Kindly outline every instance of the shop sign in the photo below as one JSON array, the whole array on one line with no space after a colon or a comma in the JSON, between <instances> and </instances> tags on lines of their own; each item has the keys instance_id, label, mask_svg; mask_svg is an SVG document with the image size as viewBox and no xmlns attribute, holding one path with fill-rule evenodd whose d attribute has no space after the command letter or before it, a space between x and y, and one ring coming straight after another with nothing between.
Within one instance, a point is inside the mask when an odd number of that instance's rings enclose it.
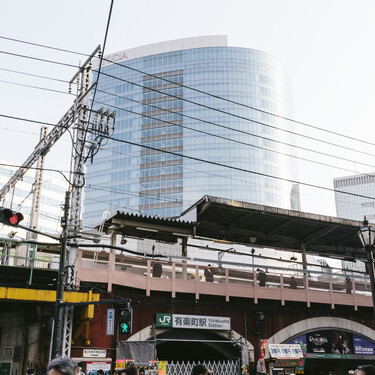
<instances>
[{"instance_id":1,"label":"shop sign","mask_svg":"<svg viewBox=\"0 0 375 375\"><path fill-rule=\"evenodd\" d=\"M111 362L105 362L101 361L103 362L87 362L86 365L86 374L89 375L89 374L93 375L97 375L98 371L101 370L104 372L104 375L111 375Z\"/></svg>"},{"instance_id":2,"label":"shop sign","mask_svg":"<svg viewBox=\"0 0 375 375\"><path fill-rule=\"evenodd\" d=\"M223 330L231 330L231 318L229 317L208 316L192 315L173 314L169 314L157 313L156 325L157 327L168 328L181 328L200 329Z\"/></svg>"},{"instance_id":3,"label":"shop sign","mask_svg":"<svg viewBox=\"0 0 375 375\"><path fill-rule=\"evenodd\" d=\"M257 363L257 373L266 373L265 356L265 352L267 344L267 340L265 339L261 339L260 342L260 352L259 357Z\"/></svg>"},{"instance_id":4,"label":"shop sign","mask_svg":"<svg viewBox=\"0 0 375 375\"><path fill-rule=\"evenodd\" d=\"M3 350L3 357L13 357L14 353L14 346L5 346Z\"/></svg>"},{"instance_id":5,"label":"shop sign","mask_svg":"<svg viewBox=\"0 0 375 375\"><path fill-rule=\"evenodd\" d=\"M306 344L300 344L303 354L303 359L300 359L296 368L296 373L304 373L304 369L306 357L307 349Z\"/></svg>"},{"instance_id":6,"label":"shop sign","mask_svg":"<svg viewBox=\"0 0 375 375\"><path fill-rule=\"evenodd\" d=\"M298 344L270 344L268 345L269 353L269 357L273 358L286 359L298 359L303 358L303 353L300 345Z\"/></svg>"},{"instance_id":7,"label":"shop sign","mask_svg":"<svg viewBox=\"0 0 375 375\"><path fill-rule=\"evenodd\" d=\"M296 359L291 359L287 360L281 359L277 359L276 358L274 367L280 367L284 368L289 367L295 367L297 366L299 361Z\"/></svg>"},{"instance_id":8,"label":"shop sign","mask_svg":"<svg viewBox=\"0 0 375 375\"><path fill-rule=\"evenodd\" d=\"M114 325L115 313L115 309L107 309L107 318L106 331L106 335L114 335Z\"/></svg>"},{"instance_id":9,"label":"shop sign","mask_svg":"<svg viewBox=\"0 0 375 375\"><path fill-rule=\"evenodd\" d=\"M325 353L323 354L317 354L317 358L334 359L348 359L349 357L349 355L347 354L335 354Z\"/></svg>"},{"instance_id":10,"label":"shop sign","mask_svg":"<svg viewBox=\"0 0 375 375\"><path fill-rule=\"evenodd\" d=\"M98 358L105 358L106 356L106 350L104 349L83 349L83 357Z\"/></svg>"}]
</instances>

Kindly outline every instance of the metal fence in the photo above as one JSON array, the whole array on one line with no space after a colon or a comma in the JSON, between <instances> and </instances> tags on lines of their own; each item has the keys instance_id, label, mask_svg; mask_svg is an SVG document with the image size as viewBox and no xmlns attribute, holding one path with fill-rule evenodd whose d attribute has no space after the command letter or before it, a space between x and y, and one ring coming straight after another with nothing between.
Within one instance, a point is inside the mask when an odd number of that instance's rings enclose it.
<instances>
[{"instance_id":1,"label":"metal fence","mask_svg":"<svg viewBox=\"0 0 375 375\"><path fill-rule=\"evenodd\" d=\"M237 375L241 373L240 360L231 360L227 361L217 361L199 362L205 365L209 369L210 369L213 375ZM193 362L187 362L189 363L181 362L167 362L167 375L191 375L192 369L197 363Z\"/></svg>"}]
</instances>

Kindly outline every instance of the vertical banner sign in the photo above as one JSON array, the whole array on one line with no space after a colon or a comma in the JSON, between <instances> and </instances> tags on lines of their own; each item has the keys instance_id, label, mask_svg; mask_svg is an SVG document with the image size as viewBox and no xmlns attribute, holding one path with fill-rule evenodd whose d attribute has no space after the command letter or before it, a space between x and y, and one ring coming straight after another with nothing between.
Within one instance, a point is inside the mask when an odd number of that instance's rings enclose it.
<instances>
[{"instance_id":1,"label":"vertical banner sign","mask_svg":"<svg viewBox=\"0 0 375 375\"><path fill-rule=\"evenodd\" d=\"M115 309L107 309L107 318L106 331L106 335L114 335L114 327L115 313Z\"/></svg>"},{"instance_id":2,"label":"vertical banner sign","mask_svg":"<svg viewBox=\"0 0 375 375\"><path fill-rule=\"evenodd\" d=\"M260 352L259 357L257 363L257 372L260 373L266 373L265 356L266 352L267 340L265 339L261 339L260 342Z\"/></svg>"}]
</instances>

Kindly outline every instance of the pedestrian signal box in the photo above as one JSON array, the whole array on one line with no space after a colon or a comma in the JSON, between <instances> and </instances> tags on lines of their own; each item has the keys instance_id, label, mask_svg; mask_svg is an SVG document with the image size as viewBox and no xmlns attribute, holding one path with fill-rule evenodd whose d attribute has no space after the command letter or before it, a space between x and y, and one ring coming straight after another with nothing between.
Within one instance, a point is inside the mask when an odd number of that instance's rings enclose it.
<instances>
[{"instance_id":1,"label":"pedestrian signal box","mask_svg":"<svg viewBox=\"0 0 375 375\"><path fill-rule=\"evenodd\" d=\"M130 335L132 330L132 310L131 306L126 308L121 308L119 311L118 325L120 334L125 334Z\"/></svg>"}]
</instances>

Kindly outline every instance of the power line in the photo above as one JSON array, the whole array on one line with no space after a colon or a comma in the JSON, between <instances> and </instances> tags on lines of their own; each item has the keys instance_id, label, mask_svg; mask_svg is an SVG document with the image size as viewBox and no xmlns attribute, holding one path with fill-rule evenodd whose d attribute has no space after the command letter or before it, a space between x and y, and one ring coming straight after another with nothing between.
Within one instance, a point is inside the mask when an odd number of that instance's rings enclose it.
<instances>
[{"instance_id":1,"label":"power line","mask_svg":"<svg viewBox=\"0 0 375 375\"><path fill-rule=\"evenodd\" d=\"M161 110L198 121L226 129L231 131L249 135L258 138L265 140L270 141L317 154L330 157L348 162L354 162L352 160L318 151L300 146L284 142L245 131L233 128L223 125L201 119L181 113L175 112L149 104L146 104L147 106ZM249 146L271 152L305 161L311 162L322 165L354 173L357 173L352 170L308 159L284 153L274 150L261 147L256 145L248 144ZM171 124L194 131L217 137L244 144L246 143L236 141L229 138L206 132L196 129L166 121L163 121ZM33 88L49 91L66 94L66 92L40 87L22 84L6 81L0 81L1 82L5 82L11 84ZM142 102L129 98L123 97L119 95L101 90L98 89L97 91L116 97L137 103L142 105ZM364 163L358 161L357 163L369 167L373 167L373 165ZM43 76L39 76L37 77L59 81L59 80ZM34 76L32 74L16 71L12 72ZM111 106L114 108L126 111L126 110L120 107ZM366 153L364 154L373 156L374 155ZM144 117L148 115L139 114ZM262 124L262 122L253 121ZM362 153L362 151L358 151L356 152ZM111 77L116 79L116 77L112 76ZM112 105L104 104L108 106ZM61 81L64 82L69 82L67 81ZM162 94L169 95L164 93Z\"/></svg>"},{"instance_id":2,"label":"power line","mask_svg":"<svg viewBox=\"0 0 375 375\"><path fill-rule=\"evenodd\" d=\"M24 75L34 77L50 80L58 82L66 83L71 84L76 84L76 82L72 82L72 83L66 80L59 79L57 78L34 74L27 72L20 71L4 68L0 68L0 70Z\"/></svg>"},{"instance_id":3,"label":"power line","mask_svg":"<svg viewBox=\"0 0 375 375\"><path fill-rule=\"evenodd\" d=\"M332 131L313 125L287 117L280 115L255 107L213 94L185 85L171 81L164 77L160 77L154 74L148 73L143 71L111 60L104 57L103 60L112 64L120 66L157 79L180 86L181 87L218 99L234 104L272 116L280 118L290 122L296 123L308 127L324 132L345 138L350 140L364 143L370 145L375 146L375 144L364 140ZM37 43L30 42L22 40L0 36L0 38L17 42L36 46L40 47L69 53L84 56L89 56L88 54L59 48ZM294 134L304 137L304 135L297 133ZM254 120L247 119L249 121L258 123ZM333 142L331 145L336 146ZM285 131L287 130L276 128ZM318 139L311 138L318 141ZM259 124L266 125L265 124L261 123ZM357 150L351 150L357 152Z\"/></svg>"},{"instance_id":4,"label":"power line","mask_svg":"<svg viewBox=\"0 0 375 375\"><path fill-rule=\"evenodd\" d=\"M74 65L66 63L64 63L54 60L44 59L31 56L29 56L22 54L10 53L12 52L0 50L0 53L17 57L20 57L33 60L38 61L55 64L58 65L65 66L73 68L79 69L79 66Z\"/></svg>"},{"instance_id":5,"label":"power line","mask_svg":"<svg viewBox=\"0 0 375 375\"><path fill-rule=\"evenodd\" d=\"M347 192L337 190L312 184L305 183L283 178L276 176L267 175L259 172L251 171L240 168L230 166L214 162L188 156L156 148L149 146L139 144L132 142L119 139L111 137L107 137L112 140L133 145L140 147L148 148L153 150L170 154L181 157L189 158L198 161L207 162L205 163L213 164L224 167L242 171L267 177L285 181L302 185L310 187L322 189L328 191L338 192L343 194L356 196L369 199L375 199L375 198ZM14 119L19 120L23 120L40 124L45 124L54 126L54 124L46 123L38 121L20 118L20 117L9 116L0 114L0 117L5 117ZM106 105L106 103L100 103Z\"/></svg>"},{"instance_id":6,"label":"power line","mask_svg":"<svg viewBox=\"0 0 375 375\"><path fill-rule=\"evenodd\" d=\"M327 156L333 158L348 162L354 162L352 160L307 148L276 140L230 127L201 119L181 113L174 112L167 109L162 108L149 104L145 104L148 106L184 117L233 131L281 144L313 153L323 156ZM232 139L226 137L196 129L183 125L164 120L163 122L176 126L215 137L230 141L236 143L246 145L269 152L271 152L296 159L313 163L353 173L358 173L350 169L332 165L327 163L320 162L275 150L269 149L263 147ZM0 80L0 82L3 82L16 85L59 93L71 95L70 93L52 89L35 86ZM142 116L143 117L148 117L152 119L156 119L154 117L127 110L123 108L104 103L98 102L98 103L112 107L121 110ZM141 102L133 99L122 97L121 96L98 89L98 91L103 93L141 104ZM356 161L356 163L367 167L373 167L373 165L360 162L361 161ZM6 117L14 119L22 120L21 118L17 118L13 116L0 115L2 117ZM25 119L24 121L46 124L46 123ZM53 79L49 77L38 76L42 78ZM29 75L31 74L14 71L15 72ZM49 126L57 126L54 124L49 124ZM363 151L356 151L360 153ZM373 156L372 154L365 154Z\"/></svg>"},{"instance_id":7,"label":"power line","mask_svg":"<svg viewBox=\"0 0 375 375\"><path fill-rule=\"evenodd\" d=\"M18 86L25 87L42 90L51 92L64 94L67 95L75 95L68 92L66 92L59 90L47 88L42 87L38 86L31 85L18 83L9 81L1 80L0 81L0 82L14 85Z\"/></svg>"},{"instance_id":8,"label":"power line","mask_svg":"<svg viewBox=\"0 0 375 375\"><path fill-rule=\"evenodd\" d=\"M364 154L368 156L374 156L373 154L363 151L359 151L355 149L348 147L339 145L335 143L327 141L317 138L305 135L289 130L281 128L259 121L255 120L239 115L232 113L200 103L181 97L176 95L168 94L160 90L149 87L124 79L102 72L101 74L120 81L151 91L179 100L207 109L211 110L237 118L243 120L257 124L276 130L290 134L296 136L298 136L321 143L347 150L354 152L360 153ZM375 146L375 144L369 143L373 146Z\"/></svg>"},{"instance_id":9,"label":"power line","mask_svg":"<svg viewBox=\"0 0 375 375\"><path fill-rule=\"evenodd\" d=\"M180 116L196 120L197 121L209 124L235 132L237 132L265 140L281 144L313 153L323 156L327 156L333 158L348 162L354 162L352 160L307 148L301 146L295 145L259 135L212 122L201 119L181 113L175 112L149 104L145 104L148 106L157 109L176 114ZM324 166L334 168L353 173L358 173L350 169L345 168L309 159L267 148L239 141L215 134L196 129L183 125L164 120L163 122L176 126L215 137L263 150L294 158L300 160L310 162ZM6 81L0 81L0 82L4 82L16 85L39 89L49 91L66 94L73 95L66 92L41 87L22 84ZM148 117L152 119L156 119L154 117L127 110L123 108L111 105L106 103L98 102L98 103L131 113L139 115L143 117ZM141 104L143 102L124 97L98 89L98 91L112 96L120 98ZM367 167L373 167L373 165L360 162L361 161L356 161L356 163ZM49 77L39 76L42 78L53 79ZM18 119L22 119L9 116L9 118ZM56 126L53 124L47 124L51 126ZM28 73L18 72L25 74L29 75ZM27 121L34 122L31 119ZM0 116L4 117L6 116L0 115Z\"/></svg>"},{"instance_id":10,"label":"power line","mask_svg":"<svg viewBox=\"0 0 375 375\"><path fill-rule=\"evenodd\" d=\"M259 135L238 129L233 128L223 125L197 118L192 116L166 109L150 104L144 104L150 107L183 117L184 117L212 125L235 132L252 136L264 140L269 141L317 154L321 156L327 156L336 159L352 163L353 160L345 158L319 151L288 143ZM275 150L252 144L240 141L194 128L163 119L163 123L168 124L218 138L259 149L264 151L271 152L296 159L334 168L354 173L357 173L350 169L344 168L321 162L305 158ZM97 101L100 104L130 113L155 120L159 120L158 118L142 113L135 112L124 108ZM111 93L98 89L98 91L106 94L140 104L143 102L129 98L126 98L116 94ZM356 163L364 166L373 168L373 165L360 162L356 162Z\"/></svg>"},{"instance_id":11,"label":"power line","mask_svg":"<svg viewBox=\"0 0 375 375\"><path fill-rule=\"evenodd\" d=\"M165 153L184 158L200 162L225 168L239 171L259 176L268 178L300 185L319 189L332 192L336 192L352 196L374 200L375 200L375 197L371 197L353 193L337 190L326 187L294 180L277 176L269 175L264 173L253 171L238 167L232 166L227 165L213 161L211 161L175 152L161 149L154 147L140 144L133 142L120 139L112 137L107 137L110 139L117 142L124 143L135 146L159 152Z\"/></svg>"}]
</instances>

